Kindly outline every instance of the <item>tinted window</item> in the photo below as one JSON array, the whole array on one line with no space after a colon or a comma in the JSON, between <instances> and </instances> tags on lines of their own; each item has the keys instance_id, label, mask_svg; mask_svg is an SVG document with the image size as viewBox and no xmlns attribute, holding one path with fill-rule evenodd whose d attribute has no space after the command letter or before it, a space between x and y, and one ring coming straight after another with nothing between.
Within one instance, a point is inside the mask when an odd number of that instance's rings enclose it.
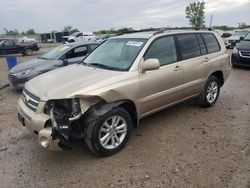
<instances>
[{"instance_id":1,"label":"tinted window","mask_svg":"<svg viewBox=\"0 0 250 188\"><path fill-rule=\"evenodd\" d=\"M5 46L14 46L14 42L11 40L6 40L4 43Z\"/></svg>"},{"instance_id":2,"label":"tinted window","mask_svg":"<svg viewBox=\"0 0 250 188\"><path fill-rule=\"evenodd\" d=\"M207 48L208 53L212 53L220 50L220 47L217 40L214 35L210 33L205 33L207 34L202 34L204 40Z\"/></svg>"},{"instance_id":3,"label":"tinted window","mask_svg":"<svg viewBox=\"0 0 250 188\"><path fill-rule=\"evenodd\" d=\"M182 59L187 59L199 56L201 54L198 42L195 34L185 34L181 35L177 35L177 39L179 43L180 49L180 51Z\"/></svg>"},{"instance_id":4,"label":"tinted window","mask_svg":"<svg viewBox=\"0 0 250 188\"><path fill-rule=\"evenodd\" d=\"M66 58L69 59L79 57L86 56L88 52L87 47L85 46L79 46L81 47L77 47L72 50L71 50L66 54Z\"/></svg>"},{"instance_id":5,"label":"tinted window","mask_svg":"<svg viewBox=\"0 0 250 188\"><path fill-rule=\"evenodd\" d=\"M207 54L207 52L205 44L200 34L195 35L197 36L198 42L200 47L201 53L202 55Z\"/></svg>"},{"instance_id":6,"label":"tinted window","mask_svg":"<svg viewBox=\"0 0 250 188\"><path fill-rule=\"evenodd\" d=\"M164 65L172 63L177 61L177 55L176 51L175 42L173 36L169 36L169 37L160 38L155 40L149 48L144 57L144 59L156 58L159 60L160 64L160 65Z\"/></svg>"},{"instance_id":7,"label":"tinted window","mask_svg":"<svg viewBox=\"0 0 250 188\"><path fill-rule=\"evenodd\" d=\"M75 36L78 37L83 36L83 34L81 33L79 33Z\"/></svg>"}]
</instances>

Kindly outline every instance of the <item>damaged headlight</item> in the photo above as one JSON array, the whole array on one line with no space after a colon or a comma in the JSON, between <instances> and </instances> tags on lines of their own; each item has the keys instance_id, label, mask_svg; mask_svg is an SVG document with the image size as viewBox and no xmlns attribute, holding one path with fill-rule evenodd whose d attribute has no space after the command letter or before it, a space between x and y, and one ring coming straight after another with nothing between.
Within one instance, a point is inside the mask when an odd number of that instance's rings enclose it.
<instances>
[{"instance_id":1,"label":"damaged headlight","mask_svg":"<svg viewBox=\"0 0 250 188\"><path fill-rule=\"evenodd\" d=\"M75 98L71 99L67 99L51 100L47 102L44 108L44 113L50 116L51 110L57 110L55 109L62 111L66 114L68 115L70 121L72 121L78 119L81 115L81 109L79 99Z\"/></svg>"}]
</instances>

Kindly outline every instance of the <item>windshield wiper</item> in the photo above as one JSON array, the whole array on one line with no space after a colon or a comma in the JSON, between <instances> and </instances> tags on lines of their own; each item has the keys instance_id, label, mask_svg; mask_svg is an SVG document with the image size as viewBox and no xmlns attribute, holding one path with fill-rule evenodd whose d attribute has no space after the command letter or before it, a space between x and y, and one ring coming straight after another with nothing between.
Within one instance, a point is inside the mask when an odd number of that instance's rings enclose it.
<instances>
[{"instance_id":1,"label":"windshield wiper","mask_svg":"<svg viewBox=\"0 0 250 188\"><path fill-rule=\"evenodd\" d=\"M109 66L107 65L102 64L98 63L89 63L90 66L99 67L100 68L112 70L124 70L119 68Z\"/></svg>"},{"instance_id":2,"label":"windshield wiper","mask_svg":"<svg viewBox=\"0 0 250 188\"><path fill-rule=\"evenodd\" d=\"M43 57L38 57L36 58L40 59L49 60L47 58Z\"/></svg>"}]
</instances>

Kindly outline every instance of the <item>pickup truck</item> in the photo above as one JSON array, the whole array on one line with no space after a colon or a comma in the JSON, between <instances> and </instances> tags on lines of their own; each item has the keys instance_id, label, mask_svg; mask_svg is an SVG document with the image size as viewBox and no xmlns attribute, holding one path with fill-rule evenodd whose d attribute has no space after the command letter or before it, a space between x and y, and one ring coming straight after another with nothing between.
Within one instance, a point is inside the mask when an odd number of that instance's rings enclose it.
<instances>
[{"instance_id":1,"label":"pickup truck","mask_svg":"<svg viewBox=\"0 0 250 188\"><path fill-rule=\"evenodd\" d=\"M36 43L18 43L14 40L16 39L5 38L1 38L0 41L0 55L15 54L20 53L24 55L30 55L34 52L32 51L38 51L39 49L39 48Z\"/></svg>"}]
</instances>

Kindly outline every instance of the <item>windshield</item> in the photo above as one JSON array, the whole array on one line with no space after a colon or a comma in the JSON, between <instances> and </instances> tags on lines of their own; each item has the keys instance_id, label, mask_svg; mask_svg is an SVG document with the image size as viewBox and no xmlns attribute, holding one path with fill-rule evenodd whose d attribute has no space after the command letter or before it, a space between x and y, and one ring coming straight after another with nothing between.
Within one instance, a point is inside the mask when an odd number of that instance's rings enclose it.
<instances>
[{"instance_id":1,"label":"windshield","mask_svg":"<svg viewBox=\"0 0 250 188\"><path fill-rule=\"evenodd\" d=\"M71 46L64 45L60 45L62 46L59 46L46 53L40 57L41 59L54 60L55 60L65 53L70 47L71 49Z\"/></svg>"},{"instance_id":2,"label":"windshield","mask_svg":"<svg viewBox=\"0 0 250 188\"><path fill-rule=\"evenodd\" d=\"M250 32L245 36L244 40L250 40Z\"/></svg>"},{"instance_id":3,"label":"windshield","mask_svg":"<svg viewBox=\"0 0 250 188\"><path fill-rule=\"evenodd\" d=\"M0 45L1 45L5 42L4 41L5 40L0 41Z\"/></svg>"},{"instance_id":4,"label":"windshield","mask_svg":"<svg viewBox=\"0 0 250 188\"><path fill-rule=\"evenodd\" d=\"M108 40L91 53L84 61L84 63L91 65L91 64L103 68L111 69L116 70L121 70L123 71L128 70L141 50L145 44L147 40L148 39L139 39L135 38L131 39L130 38L122 39L124 38L121 38L117 39L110 39Z\"/></svg>"},{"instance_id":5,"label":"windshield","mask_svg":"<svg viewBox=\"0 0 250 188\"><path fill-rule=\"evenodd\" d=\"M244 36L249 32L247 31L236 31L234 34L234 36Z\"/></svg>"}]
</instances>

